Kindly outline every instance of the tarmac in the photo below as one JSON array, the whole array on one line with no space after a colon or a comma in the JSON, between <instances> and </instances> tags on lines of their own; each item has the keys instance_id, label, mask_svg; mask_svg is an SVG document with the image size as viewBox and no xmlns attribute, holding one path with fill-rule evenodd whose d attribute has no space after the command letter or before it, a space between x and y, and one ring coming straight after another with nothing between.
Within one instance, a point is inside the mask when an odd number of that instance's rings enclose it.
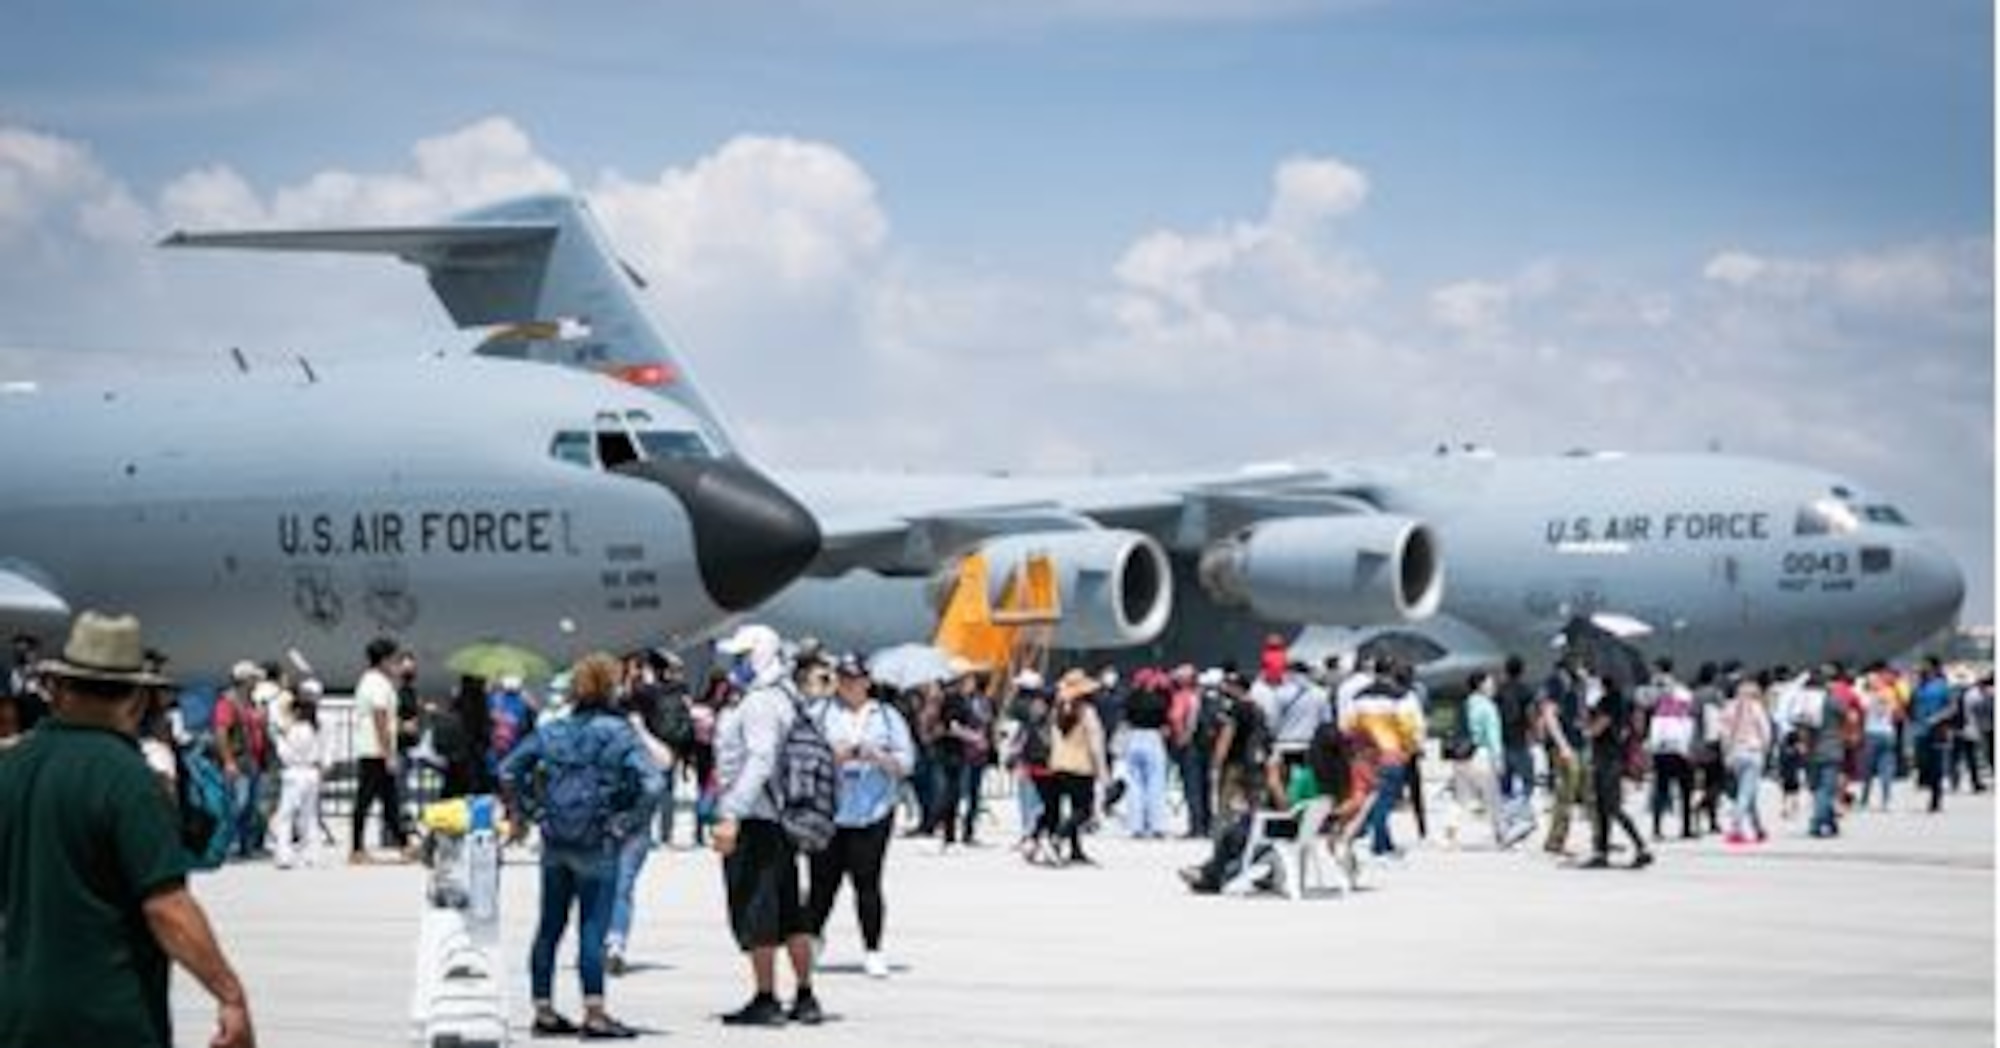
<instances>
[{"instance_id":1,"label":"tarmac","mask_svg":"<svg viewBox=\"0 0 2000 1048\"><path fill-rule=\"evenodd\" d=\"M1128 840L1115 826L1087 842L1097 867L1033 868L1011 850L1012 800L998 802L987 845L942 854L931 840L895 840L887 874L889 980L863 976L849 893L837 904L818 985L831 1021L817 1028L726 1030L716 1019L747 997L747 974L726 929L718 864L712 854L682 846L653 852L641 882L630 973L610 984L611 1011L648 1034L639 1044L998 1045L1603 1045L1993 1045L1995 1041L1995 812L1990 795L1948 795L1944 814L1927 816L1907 791L1891 813L1850 815L1839 840L1808 840L1803 819L1772 823L1770 844L1737 850L1714 838L1664 843L1652 870L1574 870L1530 847L1499 853L1475 828L1460 850L1433 840L1364 870L1357 895L1196 897L1174 874L1206 853L1204 842ZM256 862L197 877L195 887L248 986L261 1044L282 1047L412 1044L408 1005L426 872L412 865L281 870ZM526 945L535 928L536 866L521 854L504 867L502 914L516 1037L527 1044ZM181 1044L206 1043L214 1013L196 984L177 972L174 1010ZM567 1014L577 1011L573 937L565 943L556 999ZM1578 819L1571 847L1583 847L1589 822ZM1398 839L1414 841L1403 815Z\"/></svg>"}]
</instances>

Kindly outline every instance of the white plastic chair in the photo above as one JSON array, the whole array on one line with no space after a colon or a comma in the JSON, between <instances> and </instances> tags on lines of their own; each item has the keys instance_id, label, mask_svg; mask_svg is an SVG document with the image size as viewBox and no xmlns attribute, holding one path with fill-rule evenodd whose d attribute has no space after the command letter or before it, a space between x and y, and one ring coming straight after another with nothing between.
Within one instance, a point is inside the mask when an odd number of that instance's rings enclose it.
<instances>
[{"instance_id":1,"label":"white plastic chair","mask_svg":"<svg viewBox=\"0 0 2000 1048\"><path fill-rule=\"evenodd\" d=\"M1261 811L1254 814L1238 870L1224 886L1224 894L1245 895L1254 891L1267 879L1273 881L1278 891L1292 901L1302 899L1308 890L1330 888L1344 896L1353 888L1347 875L1338 869L1321 828L1335 807L1333 798L1324 796L1307 800L1285 812ZM1295 828L1291 835L1275 836L1269 831L1278 824Z\"/></svg>"}]
</instances>

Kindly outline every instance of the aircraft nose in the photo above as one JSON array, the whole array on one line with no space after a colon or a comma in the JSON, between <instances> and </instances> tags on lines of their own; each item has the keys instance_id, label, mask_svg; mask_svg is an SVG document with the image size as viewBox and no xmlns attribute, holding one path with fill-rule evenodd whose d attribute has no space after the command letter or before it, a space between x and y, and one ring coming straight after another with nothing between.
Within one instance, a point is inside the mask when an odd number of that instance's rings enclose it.
<instances>
[{"instance_id":1,"label":"aircraft nose","mask_svg":"<svg viewBox=\"0 0 2000 1048\"><path fill-rule=\"evenodd\" d=\"M1935 542L1921 540L1911 543L1903 552L1901 561L1906 595L1913 609L1933 629L1942 628L1957 621L1965 595L1965 580L1962 570L1953 557Z\"/></svg>"},{"instance_id":2,"label":"aircraft nose","mask_svg":"<svg viewBox=\"0 0 2000 1048\"><path fill-rule=\"evenodd\" d=\"M794 580L820 552L822 537L816 520L801 503L758 470L735 458L700 460L655 459L621 465L618 471L651 480L672 490L687 509L694 534L697 564L704 586L715 605L726 611L743 611L763 602Z\"/></svg>"}]
</instances>

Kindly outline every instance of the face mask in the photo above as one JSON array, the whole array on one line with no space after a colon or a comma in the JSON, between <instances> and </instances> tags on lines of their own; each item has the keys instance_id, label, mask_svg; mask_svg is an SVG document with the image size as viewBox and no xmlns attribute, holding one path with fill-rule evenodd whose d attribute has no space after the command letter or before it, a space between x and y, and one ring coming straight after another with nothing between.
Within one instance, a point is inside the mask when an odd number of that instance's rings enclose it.
<instances>
[{"instance_id":1,"label":"face mask","mask_svg":"<svg viewBox=\"0 0 2000 1048\"><path fill-rule=\"evenodd\" d=\"M729 681L738 688L747 688L756 678L755 669L748 658L742 658L733 663L729 671Z\"/></svg>"}]
</instances>

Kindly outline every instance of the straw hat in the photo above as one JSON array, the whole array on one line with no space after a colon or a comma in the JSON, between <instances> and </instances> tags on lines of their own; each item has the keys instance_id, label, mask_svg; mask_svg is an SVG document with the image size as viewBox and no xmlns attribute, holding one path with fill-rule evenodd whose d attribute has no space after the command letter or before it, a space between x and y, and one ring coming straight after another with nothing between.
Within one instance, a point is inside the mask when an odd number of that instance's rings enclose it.
<instances>
[{"instance_id":1,"label":"straw hat","mask_svg":"<svg viewBox=\"0 0 2000 1048\"><path fill-rule=\"evenodd\" d=\"M160 687L172 684L168 678L145 670L145 651L138 619L130 615L112 616L86 610L77 617L60 658L43 661L37 668L39 672L50 677Z\"/></svg>"},{"instance_id":2,"label":"straw hat","mask_svg":"<svg viewBox=\"0 0 2000 1048\"><path fill-rule=\"evenodd\" d=\"M1065 701L1088 696L1100 690L1099 682L1081 669L1072 668L1059 679L1056 686L1057 699Z\"/></svg>"}]
</instances>

